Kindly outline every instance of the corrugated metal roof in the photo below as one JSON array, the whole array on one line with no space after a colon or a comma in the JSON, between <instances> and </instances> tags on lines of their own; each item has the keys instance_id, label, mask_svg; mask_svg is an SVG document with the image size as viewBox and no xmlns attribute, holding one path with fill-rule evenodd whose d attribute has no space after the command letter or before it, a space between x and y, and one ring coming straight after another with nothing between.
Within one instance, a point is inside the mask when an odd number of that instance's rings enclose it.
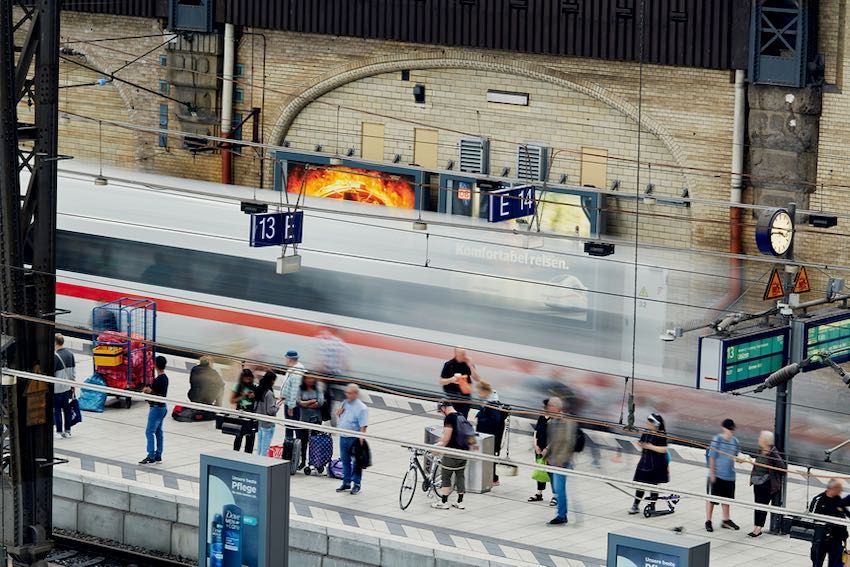
<instances>
[{"instance_id":1,"label":"corrugated metal roof","mask_svg":"<svg viewBox=\"0 0 850 567\"><path fill-rule=\"evenodd\" d=\"M644 62L707 68L746 68L748 50L751 0L216 0L216 21L276 30L412 42L425 44L496 49L533 53L565 55L617 60L638 60L642 51L639 39L642 21L646 39L643 48ZM65 0L65 9L150 17L166 16L166 0Z\"/></svg>"}]
</instances>

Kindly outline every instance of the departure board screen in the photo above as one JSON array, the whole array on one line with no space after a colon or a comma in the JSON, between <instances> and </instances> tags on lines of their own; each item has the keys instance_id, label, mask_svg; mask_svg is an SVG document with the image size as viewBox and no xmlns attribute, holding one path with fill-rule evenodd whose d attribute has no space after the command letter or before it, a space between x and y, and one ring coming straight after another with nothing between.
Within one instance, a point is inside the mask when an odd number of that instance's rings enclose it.
<instances>
[{"instance_id":1,"label":"departure board screen","mask_svg":"<svg viewBox=\"0 0 850 567\"><path fill-rule=\"evenodd\" d=\"M823 352L830 353L833 361L839 364L850 360L850 312L810 321L805 323L804 330L806 339L803 355L806 359L813 354ZM823 365L808 365L806 371L821 367Z\"/></svg>"},{"instance_id":2,"label":"departure board screen","mask_svg":"<svg viewBox=\"0 0 850 567\"><path fill-rule=\"evenodd\" d=\"M748 386L751 381L761 382L769 375L785 365L786 357L786 335L766 336L738 344L726 345L725 369L725 384L727 389L736 389L741 382L748 382Z\"/></svg>"},{"instance_id":3,"label":"departure board screen","mask_svg":"<svg viewBox=\"0 0 850 567\"><path fill-rule=\"evenodd\" d=\"M726 392L745 388L762 383L770 374L788 364L790 332L789 327L781 327L732 337L717 335L700 338L697 385L698 388Z\"/></svg>"}]
</instances>

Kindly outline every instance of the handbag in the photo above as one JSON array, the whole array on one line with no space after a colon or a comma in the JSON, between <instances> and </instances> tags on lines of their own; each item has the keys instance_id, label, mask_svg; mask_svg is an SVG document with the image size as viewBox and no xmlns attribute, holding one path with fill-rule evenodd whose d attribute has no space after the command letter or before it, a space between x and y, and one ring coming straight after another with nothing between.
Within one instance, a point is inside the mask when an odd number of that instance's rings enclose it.
<instances>
[{"instance_id":1,"label":"handbag","mask_svg":"<svg viewBox=\"0 0 850 567\"><path fill-rule=\"evenodd\" d=\"M70 421L69 426L73 426L78 424L82 422L82 415L78 399L77 399L75 395L69 400L70 414Z\"/></svg>"},{"instance_id":2,"label":"handbag","mask_svg":"<svg viewBox=\"0 0 850 567\"><path fill-rule=\"evenodd\" d=\"M546 483L550 482L550 477L548 471L537 469L533 471L531 476L533 480L538 481L536 482ZM546 463L544 457L538 456L535 463L545 465Z\"/></svg>"}]
</instances>

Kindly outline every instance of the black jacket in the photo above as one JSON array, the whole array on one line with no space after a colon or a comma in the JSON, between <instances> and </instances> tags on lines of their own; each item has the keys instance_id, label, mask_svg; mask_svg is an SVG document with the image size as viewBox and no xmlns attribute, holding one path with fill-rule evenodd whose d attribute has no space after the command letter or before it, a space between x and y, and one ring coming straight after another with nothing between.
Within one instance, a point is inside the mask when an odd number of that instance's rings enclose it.
<instances>
[{"instance_id":1,"label":"black jacket","mask_svg":"<svg viewBox=\"0 0 850 567\"><path fill-rule=\"evenodd\" d=\"M848 499L843 499L839 496L831 497L827 496L826 491L814 497L809 507L809 512L841 518L846 518L845 504L846 506ZM842 525L831 524L827 523L824 528L816 529L814 539L821 541L845 541L848 537L847 529Z\"/></svg>"},{"instance_id":2,"label":"black jacket","mask_svg":"<svg viewBox=\"0 0 850 567\"><path fill-rule=\"evenodd\" d=\"M371 451L368 443L364 440L362 444L358 441L355 442L352 450L355 458L357 467L361 469L365 469L371 466L372 462Z\"/></svg>"}]
</instances>

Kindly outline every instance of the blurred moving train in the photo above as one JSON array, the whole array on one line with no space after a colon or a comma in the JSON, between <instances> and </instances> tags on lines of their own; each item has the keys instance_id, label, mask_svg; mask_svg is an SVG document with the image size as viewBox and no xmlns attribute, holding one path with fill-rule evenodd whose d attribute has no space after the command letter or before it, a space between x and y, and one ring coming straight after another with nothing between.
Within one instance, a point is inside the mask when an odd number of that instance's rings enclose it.
<instances>
[{"instance_id":1,"label":"blurred moving train","mask_svg":"<svg viewBox=\"0 0 850 567\"><path fill-rule=\"evenodd\" d=\"M624 393L633 387L623 377L637 375L638 426L649 411L664 412L674 434L706 440L725 416L736 417L750 441L759 430L772 427L772 399L735 398L693 389L696 351L692 340L673 355L657 337L676 313L668 313L668 272L657 265L685 264L689 258L647 259L636 267L627 260L635 251L623 250L608 258L586 258L572 239L531 239L520 233L486 230L478 219L422 212L424 221L432 221L426 234L411 229L416 212L307 197L301 271L280 277L274 270L280 248L249 248L249 217L240 211L240 200L261 200L281 205L286 193L260 192L245 188L118 170L110 172L108 187L95 186L86 167L60 170L57 306L72 311L62 321L87 327L92 306L124 296L155 298L159 309L158 340L191 350L220 352L281 363L285 350L298 349L309 367L318 334L332 326L352 350L352 373L372 381L414 389L436 391L440 362L451 356L451 345L462 344L474 352L479 366L507 402L536 408L554 380L574 391L580 416L615 424L621 417ZM815 462L823 459L822 450L850 436L830 411L794 413L795 455ZM826 382L808 394L794 390L798 400L812 397L843 407L848 397Z\"/></svg>"}]
</instances>

